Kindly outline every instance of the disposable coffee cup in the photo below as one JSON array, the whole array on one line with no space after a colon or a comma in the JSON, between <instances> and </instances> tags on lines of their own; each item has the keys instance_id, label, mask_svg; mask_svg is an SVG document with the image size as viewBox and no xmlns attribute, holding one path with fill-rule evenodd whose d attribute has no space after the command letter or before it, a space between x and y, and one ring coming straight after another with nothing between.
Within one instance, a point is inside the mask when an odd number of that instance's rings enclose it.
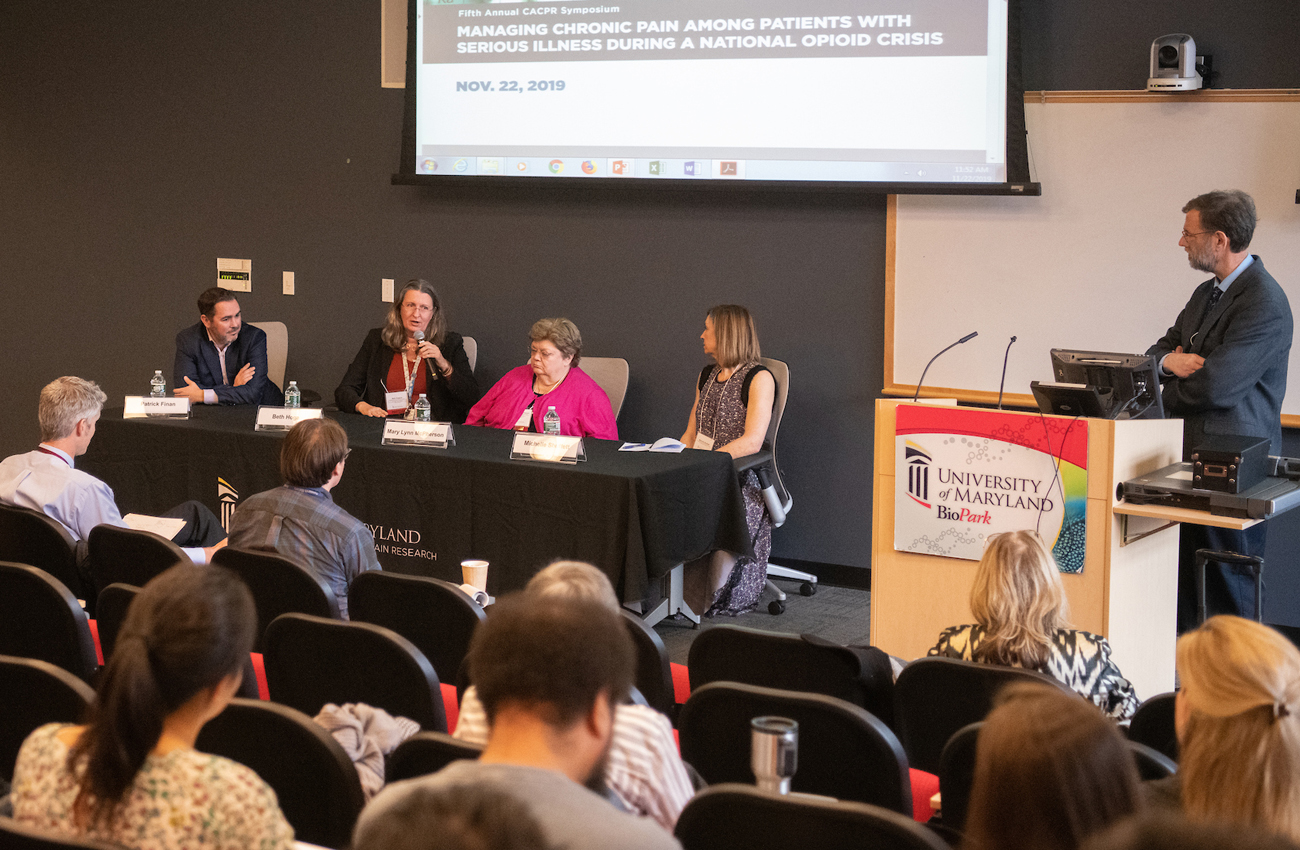
<instances>
[{"instance_id":1,"label":"disposable coffee cup","mask_svg":"<svg viewBox=\"0 0 1300 850\"><path fill-rule=\"evenodd\" d=\"M480 590L486 591L486 584L489 562L484 560L471 560L463 560L461 564L464 583Z\"/></svg>"},{"instance_id":2,"label":"disposable coffee cup","mask_svg":"<svg viewBox=\"0 0 1300 850\"><path fill-rule=\"evenodd\" d=\"M751 766L756 778L756 784L761 790L779 794L788 794L791 786L791 779L797 770L798 723L792 719L774 716L761 716L751 719Z\"/></svg>"}]
</instances>

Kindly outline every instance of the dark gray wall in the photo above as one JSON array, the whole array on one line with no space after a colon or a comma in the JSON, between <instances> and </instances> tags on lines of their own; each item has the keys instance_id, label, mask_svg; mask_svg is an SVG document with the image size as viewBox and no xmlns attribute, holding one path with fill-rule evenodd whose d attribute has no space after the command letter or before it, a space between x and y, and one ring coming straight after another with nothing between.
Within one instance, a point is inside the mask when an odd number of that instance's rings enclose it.
<instances>
[{"instance_id":1,"label":"dark gray wall","mask_svg":"<svg viewBox=\"0 0 1300 850\"><path fill-rule=\"evenodd\" d=\"M744 302L757 316L765 352L792 363L792 405L782 432L783 463L798 506L774 541L777 556L861 567L869 562L872 408L882 383L884 199L873 196L643 192L624 189L532 192L394 187L388 182L398 163L403 92L379 87L379 4L233 1L201 4L75 1L58 6L13 0L0 5L0 278L7 294L0 322L5 406L0 411L0 453L20 451L36 440L33 408L40 386L61 373L98 379L115 403L127 392L142 392L153 368L170 373L174 330L196 320L193 300L212 280L217 255L253 259L254 291L240 299L247 318L284 320L291 331L290 377L328 397L368 328L379 323L379 279L427 276L439 284L455 329L480 339L480 378L485 386L524 358L527 326L542 315L568 314L584 330L587 353L626 356L633 382L619 426L623 436L638 439L681 434L702 357L698 339L704 310L714 302ZM1296 86L1300 72L1282 39L1300 23L1292 0L1251 3L1250 14L1209 1L1084 4L1025 0L1024 64L1026 88L1138 88L1146 77L1146 49L1154 35L1187 28L1216 56L1223 86ZM282 270L296 272L298 295L279 295Z\"/></svg>"}]
</instances>

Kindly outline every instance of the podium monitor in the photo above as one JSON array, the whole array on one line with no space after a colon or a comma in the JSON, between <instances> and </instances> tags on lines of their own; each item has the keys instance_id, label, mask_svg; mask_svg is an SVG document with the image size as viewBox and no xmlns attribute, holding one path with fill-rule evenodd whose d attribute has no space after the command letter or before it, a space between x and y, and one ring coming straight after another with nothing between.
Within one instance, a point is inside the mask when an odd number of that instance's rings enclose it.
<instances>
[{"instance_id":1,"label":"podium monitor","mask_svg":"<svg viewBox=\"0 0 1300 850\"><path fill-rule=\"evenodd\" d=\"M1033 384L1034 394L1044 412L1091 416L1116 420L1164 418L1160 389L1158 359L1151 355L1052 349L1051 356L1054 384ZM1087 403L1081 404L1086 395Z\"/></svg>"}]
</instances>

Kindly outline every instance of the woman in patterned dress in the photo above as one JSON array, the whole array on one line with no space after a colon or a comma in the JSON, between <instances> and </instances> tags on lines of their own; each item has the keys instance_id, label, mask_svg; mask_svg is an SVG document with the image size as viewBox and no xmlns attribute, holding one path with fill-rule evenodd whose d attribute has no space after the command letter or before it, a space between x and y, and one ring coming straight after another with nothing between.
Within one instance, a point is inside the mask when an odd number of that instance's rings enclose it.
<instances>
[{"instance_id":1,"label":"woman in patterned dress","mask_svg":"<svg viewBox=\"0 0 1300 850\"><path fill-rule=\"evenodd\" d=\"M775 393L775 379L760 363L759 343L751 315L743 306L721 305L709 309L701 336L704 352L715 360L715 365L705 367L698 380L695 400L682 442L689 447L727 452L735 459L760 451L768 430ZM685 565L683 595L691 609L706 616L740 614L754 609L765 584L767 560L770 552L772 525L755 472L747 471L741 480L747 523L755 557L740 556L719 550Z\"/></svg>"},{"instance_id":2,"label":"woman in patterned dress","mask_svg":"<svg viewBox=\"0 0 1300 850\"><path fill-rule=\"evenodd\" d=\"M238 689L256 628L256 614L249 589L232 573L219 567L175 566L148 583L131 605L84 726L49 724L33 731L20 750L14 772L12 799L15 821L59 835L99 840L138 850L176 850L193 847L270 850L292 847L294 833L279 809L275 793L250 769L227 759L198 752L193 748L202 726L224 709Z\"/></svg>"},{"instance_id":3,"label":"woman in patterned dress","mask_svg":"<svg viewBox=\"0 0 1300 850\"><path fill-rule=\"evenodd\" d=\"M1139 702L1132 686L1111 659L1111 649L1105 638L1067 627L1068 607L1058 568L1051 553L1036 532L1025 530L990 536L971 589L970 608L977 623L946 628L927 654L1036 670L1052 676L1087 698L1116 720L1131 717Z\"/></svg>"}]
</instances>

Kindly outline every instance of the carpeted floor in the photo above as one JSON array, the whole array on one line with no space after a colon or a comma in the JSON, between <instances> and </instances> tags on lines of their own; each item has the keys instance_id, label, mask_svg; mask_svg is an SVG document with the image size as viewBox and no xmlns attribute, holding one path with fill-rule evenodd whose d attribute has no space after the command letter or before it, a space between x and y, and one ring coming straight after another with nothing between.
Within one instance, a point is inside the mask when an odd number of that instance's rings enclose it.
<instances>
[{"instance_id":1,"label":"carpeted floor","mask_svg":"<svg viewBox=\"0 0 1300 850\"><path fill-rule=\"evenodd\" d=\"M704 620L698 629L706 629L719 623L729 623L757 629L798 634L814 634L836 643L865 645L869 643L869 591L821 585L813 597L800 596L796 582L778 582L787 596L787 608L783 614L775 616L768 613L768 603L775 598L770 591L765 591L756 611L737 617L720 617ZM686 619L665 619L654 628L663 640L673 663L686 664L690 646L698 632Z\"/></svg>"}]
</instances>

